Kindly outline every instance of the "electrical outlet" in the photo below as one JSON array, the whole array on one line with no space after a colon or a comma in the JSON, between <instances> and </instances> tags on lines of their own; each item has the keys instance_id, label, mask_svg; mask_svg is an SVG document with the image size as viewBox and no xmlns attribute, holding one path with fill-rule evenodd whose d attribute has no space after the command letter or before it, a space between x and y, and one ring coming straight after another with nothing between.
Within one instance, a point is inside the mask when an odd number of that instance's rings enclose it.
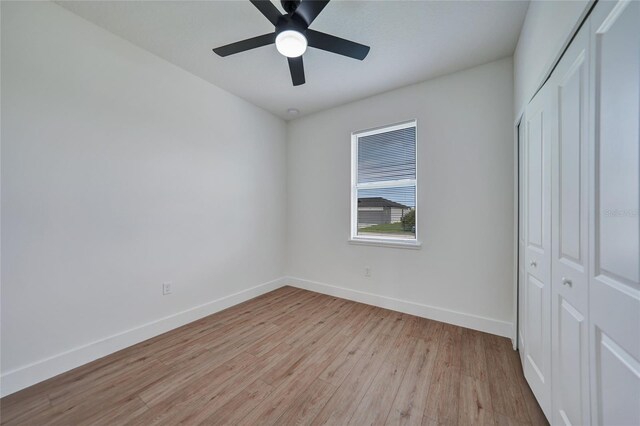
<instances>
[{"instance_id":1,"label":"electrical outlet","mask_svg":"<svg viewBox=\"0 0 640 426\"><path fill-rule=\"evenodd\" d=\"M371 267L368 267L368 266L364 268L364 276L367 277L371 277Z\"/></svg>"},{"instance_id":2,"label":"electrical outlet","mask_svg":"<svg viewBox=\"0 0 640 426\"><path fill-rule=\"evenodd\" d=\"M162 289L163 295L168 295L172 293L171 282L165 282L164 284L163 282Z\"/></svg>"}]
</instances>

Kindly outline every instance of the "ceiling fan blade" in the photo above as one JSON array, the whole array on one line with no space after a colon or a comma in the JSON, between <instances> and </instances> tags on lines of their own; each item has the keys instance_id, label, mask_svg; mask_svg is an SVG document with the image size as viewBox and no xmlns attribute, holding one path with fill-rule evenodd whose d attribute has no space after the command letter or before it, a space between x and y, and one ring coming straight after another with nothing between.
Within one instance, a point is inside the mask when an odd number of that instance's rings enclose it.
<instances>
[{"instance_id":1,"label":"ceiling fan blade","mask_svg":"<svg viewBox=\"0 0 640 426\"><path fill-rule=\"evenodd\" d=\"M275 43L276 33L270 33L240 41L212 49L215 53L222 57L238 53L263 46Z\"/></svg>"},{"instance_id":2,"label":"ceiling fan blade","mask_svg":"<svg viewBox=\"0 0 640 426\"><path fill-rule=\"evenodd\" d=\"M287 58L288 60L290 70L293 84L295 86L301 85L305 83L305 79L303 61L302 56L294 58Z\"/></svg>"},{"instance_id":3,"label":"ceiling fan blade","mask_svg":"<svg viewBox=\"0 0 640 426\"><path fill-rule=\"evenodd\" d=\"M273 3L269 0L250 0L253 5L271 22L274 26L277 25L279 19L282 15Z\"/></svg>"},{"instance_id":4,"label":"ceiling fan blade","mask_svg":"<svg viewBox=\"0 0 640 426\"><path fill-rule=\"evenodd\" d=\"M306 32L306 36L309 46L349 57L356 59L363 60L367 55L370 49L370 47L318 31L308 29Z\"/></svg>"},{"instance_id":5,"label":"ceiling fan blade","mask_svg":"<svg viewBox=\"0 0 640 426\"><path fill-rule=\"evenodd\" d=\"M298 6L295 11L295 14L299 15L309 26L320 13L328 3L330 0L302 0Z\"/></svg>"}]
</instances>

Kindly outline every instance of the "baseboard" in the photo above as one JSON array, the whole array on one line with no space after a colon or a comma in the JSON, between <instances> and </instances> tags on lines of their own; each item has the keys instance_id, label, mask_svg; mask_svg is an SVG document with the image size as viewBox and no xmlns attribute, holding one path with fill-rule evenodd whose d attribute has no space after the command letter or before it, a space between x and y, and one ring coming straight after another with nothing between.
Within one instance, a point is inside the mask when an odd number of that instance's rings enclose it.
<instances>
[{"instance_id":1,"label":"baseboard","mask_svg":"<svg viewBox=\"0 0 640 426\"><path fill-rule=\"evenodd\" d=\"M162 318L102 339L90 343L19 368L6 372L0 376L0 396L3 397L72 369L176 328L281 287L287 283L283 277L275 280L241 291Z\"/></svg>"},{"instance_id":2,"label":"baseboard","mask_svg":"<svg viewBox=\"0 0 640 426\"><path fill-rule=\"evenodd\" d=\"M505 337L511 339L513 335L513 323L446 309L389 297L308 280L294 277L286 277L286 284L295 287L346 299L430 319Z\"/></svg>"},{"instance_id":3,"label":"baseboard","mask_svg":"<svg viewBox=\"0 0 640 426\"><path fill-rule=\"evenodd\" d=\"M7 372L0 376L0 398L100 358L222 310L286 285L334 296L460 326L510 338L513 334L513 325L508 322L374 294L294 277L283 277L206 303L93 342Z\"/></svg>"}]
</instances>

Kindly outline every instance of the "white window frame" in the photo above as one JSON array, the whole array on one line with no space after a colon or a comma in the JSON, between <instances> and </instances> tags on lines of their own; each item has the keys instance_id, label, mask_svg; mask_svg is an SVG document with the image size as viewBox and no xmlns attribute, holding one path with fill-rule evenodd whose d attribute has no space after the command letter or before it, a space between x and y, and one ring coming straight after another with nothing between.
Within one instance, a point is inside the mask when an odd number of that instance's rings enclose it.
<instances>
[{"instance_id":1,"label":"white window frame","mask_svg":"<svg viewBox=\"0 0 640 426\"><path fill-rule=\"evenodd\" d=\"M417 120L408 121L361 131L351 133L351 216L350 235L349 242L353 244L357 244L417 249L421 247L421 243L419 239L418 214L418 176L417 143L418 139ZM415 179L403 179L390 181L368 182L358 184L358 139L362 137L404 129L414 127L416 130L416 136L415 140L416 148L416 174ZM359 189L377 189L395 187L407 187L414 186L416 191L415 196L415 206L416 216L415 225L416 229L414 238L409 238L374 236L358 235L357 221L358 219L358 199L357 195Z\"/></svg>"}]
</instances>

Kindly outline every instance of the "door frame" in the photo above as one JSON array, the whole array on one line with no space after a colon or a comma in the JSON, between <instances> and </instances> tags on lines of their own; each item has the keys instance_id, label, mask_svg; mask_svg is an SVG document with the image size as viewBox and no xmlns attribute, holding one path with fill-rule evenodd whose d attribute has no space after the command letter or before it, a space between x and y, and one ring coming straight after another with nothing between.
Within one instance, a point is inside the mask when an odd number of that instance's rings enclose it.
<instances>
[{"instance_id":1,"label":"door frame","mask_svg":"<svg viewBox=\"0 0 640 426\"><path fill-rule=\"evenodd\" d=\"M519 334L520 318L521 313L519 309L519 303L520 281L519 272L520 258L522 254L519 249L520 234L522 231L520 228L520 198L523 194L520 194L520 128L524 115L524 111L516 120L513 128L514 132L515 147L514 152L514 219L513 224L514 234L513 245L515 256L515 260L512 273L515 286L513 294L514 320L514 329L511 337L513 349L518 351L520 338Z\"/></svg>"}]
</instances>

